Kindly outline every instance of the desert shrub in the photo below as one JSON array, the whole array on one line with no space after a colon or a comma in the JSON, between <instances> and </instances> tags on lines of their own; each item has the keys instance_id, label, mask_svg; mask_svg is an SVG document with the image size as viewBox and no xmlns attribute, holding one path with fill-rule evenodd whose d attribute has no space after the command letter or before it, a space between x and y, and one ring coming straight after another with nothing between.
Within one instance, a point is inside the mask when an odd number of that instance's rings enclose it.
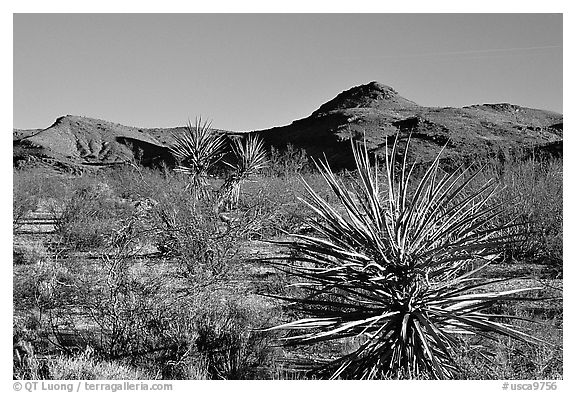
<instances>
[{"instance_id":1,"label":"desert shrub","mask_svg":"<svg viewBox=\"0 0 576 393\"><path fill-rule=\"evenodd\" d=\"M154 349L161 333L162 324L165 320L163 308L159 302L160 286L166 283L161 280L146 280L135 278L128 269L119 269L115 267L107 266L112 272L105 276L100 274L94 278L93 286L88 289L86 284L82 283L84 288L78 296L82 297L79 305L97 326L96 330L89 341L102 356L113 359L141 356Z\"/></svg>"},{"instance_id":2,"label":"desert shrub","mask_svg":"<svg viewBox=\"0 0 576 393\"><path fill-rule=\"evenodd\" d=\"M15 299L19 309L38 308L45 329L53 333L53 345L66 355L50 371L59 375L84 375L92 365L114 365L119 359L125 364L167 378L175 379L201 376L203 355L193 359L196 368L192 367L190 353L197 350L196 341L202 325L198 318L205 315L218 301L212 297L216 287L212 285L222 278L230 261L227 253L237 249L239 244L217 239L198 245L196 230L203 230L188 223L184 228L178 228L176 239L183 240L178 249L180 254L168 263L160 259L151 268L137 261L142 240L150 236L150 229L140 216L134 215L127 219L117 221L116 231L103 236L104 242L97 259L65 258L35 265L15 279ZM78 358L78 354L87 346L94 348L96 361ZM217 262L215 255L208 255L214 247L220 247L222 252ZM258 333L251 333L252 337L242 347L254 345ZM245 310L229 317L227 321L247 315ZM251 317L251 324L261 318ZM95 376L109 371L101 370ZM214 236L206 229L206 235Z\"/></svg>"},{"instance_id":3,"label":"desert shrub","mask_svg":"<svg viewBox=\"0 0 576 393\"><path fill-rule=\"evenodd\" d=\"M494 282L477 276L513 237L501 232L507 227L495 226L492 221L503 212L487 203L495 191L494 181L489 181L469 192L463 192L475 177L464 172L442 173L439 169L439 155L413 188L412 170L404 162L396 163L397 143L386 157L386 185L381 188L377 171L370 163L366 147L353 147L357 171L355 187L348 187L336 177L326 164L319 164L319 170L337 198L340 206L335 206L322 198L309 185L307 205L313 216L309 222L319 235L295 235L292 241L279 242L295 251L287 262L269 261L301 280L299 286L306 295L287 298L308 317L281 325L276 328L297 331L286 339L289 345L310 344L356 337L360 342L355 349L322 366L331 378L371 379L376 378L454 378L462 371L453 351L461 345L463 333L481 337L505 336L525 343L540 344L545 343L505 322L514 317L504 313L493 315L489 308L501 301L516 301L524 299L522 293L538 288L524 288L501 291L485 289Z\"/></svg>"},{"instance_id":4,"label":"desert shrub","mask_svg":"<svg viewBox=\"0 0 576 393\"><path fill-rule=\"evenodd\" d=\"M77 301L76 307L95 324L96 329L91 335L89 342L99 354L108 359L116 359L144 355L155 348L162 337L162 327L168 317L163 297L167 279L160 274L154 275L143 275L134 262L134 258L137 253L142 233L135 228L133 221L128 221L115 233L109 236L106 249L101 253L98 261L87 266L86 272L76 276L75 286Z\"/></svg>"},{"instance_id":5,"label":"desert shrub","mask_svg":"<svg viewBox=\"0 0 576 393\"><path fill-rule=\"evenodd\" d=\"M509 245L506 249L505 259L526 262L539 262L544 263L555 269L561 274L562 270L563 206L563 185L562 160L540 160L532 158L527 160L516 159L497 165L490 165L482 171L483 178L490 177L495 177L504 188L495 198L495 203L504 203L506 213L499 218L501 224L513 220L521 225L524 234L518 242ZM509 231L518 231L514 227Z\"/></svg>"},{"instance_id":6,"label":"desert shrub","mask_svg":"<svg viewBox=\"0 0 576 393\"><path fill-rule=\"evenodd\" d=\"M299 179L295 177L288 178L270 177L263 177L257 182L247 185L245 193L240 199L238 208L242 211L257 210L260 223L259 237L264 238L280 234L283 231L296 231L302 222L301 211L297 197L297 189L301 187L299 183Z\"/></svg>"},{"instance_id":7,"label":"desert shrub","mask_svg":"<svg viewBox=\"0 0 576 393\"><path fill-rule=\"evenodd\" d=\"M95 324L96 328L89 337L88 344L94 347L99 358L111 360L120 359L125 363L166 379L193 379L250 378L260 374L262 366L269 360L271 333L257 330L269 318L258 304L249 302L243 297L233 302L224 300L234 292L230 289L224 290L201 282L191 291L191 277L183 280L174 277L171 270L161 272L157 263L154 271L141 269L136 265L114 264L110 261L90 273L91 283L81 283L78 306Z\"/></svg>"},{"instance_id":8,"label":"desert shrub","mask_svg":"<svg viewBox=\"0 0 576 393\"><path fill-rule=\"evenodd\" d=\"M149 197L152 191L153 190L147 190L145 186L147 179L151 178L150 174L155 174L158 172L146 168L128 164L108 169L102 171L102 176L113 191L119 198L130 200L136 200L143 197ZM155 185L157 189L161 189L161 185ZM153 176L160 178L159 173L158 176Z\"/></svg>"},{"instance_id":9,"label":"desert shrub","mask_svg":"<svg viewBox=\"0 0 576 393\"><path fill-rule=\"evenodd\" d=\"M22 185L15 182L13 192L13 231L16 231L22 227L24 218L32 211L34 211L37 207L39 199L37 195L32 194L27 190L23 189Z\"/></svg>"},{"instance_id":10,"label":"desert shrub","mask_svg":"<svg viewBox=\"0 0 576 393\"><path fill-rule=\"evenodd\" d=\"M319 173L305 173L307 174L279 177L261 177L257 181L246 186L245 193L240 199L238 208L242 211L257 211L259 234L259 238L267 238L288 233L301 232L310 229L304 222L308 213L303 209L299 198L305 191L304 181L312 186L317 192L328 200L334 199Z\"/></svg>"},{"instance_id":11,"label":"desert shrub","mask_svg":"<svg viewBox=\"0 0 576 393\"><path fill-rule=\"evenodd\" d=\"M196 337L192 357L198 360L194 363L202 366L203 372L199 374L208 379L258 379L266 376L266 368L271 362L274 349L272 345L274 336L271 332L265 331L261 328L269 325L272 318L269 314L269 310L262 306L258 299L241 299L230 298L222 302L210 302L211 308L203 307L195 316Z\"/></svg>"},{"instance_id":12,"label":"desert shrub","mask_svg":"<svg viewBox=\"0 0 576 393\"><path fill-rule=\"evenodd\" d=\"M13 379L25 380L43 379L47 377L48 373L48 369L45 360L38 357L36 352L35 345L39 339L37 328L37 320L30 324L30 320L26 321L20 318L14 320L13 325Z\"/></svg>"},{"instance_id":13,"label":"desert shrub","mask_svg":"<svg viewBox=\"0 0 576 393\"><path fill-rule=\"evenodd\" d=\"M55 262L34 274L35 279L27 281L32 289L21 298L27 298L31 306L37 307L42 318L43 328L53 336L53 346L66 355L58 360L51 372L71 377L88 372L93 365L97 370L93 377L111 372L113 367L121 363L160 375L166 375L164 365L179 360L190 346L192 329L189 303L190 299L182 295L180 289L170 271L170 265L157 262L152 269L135 262L140 242L139 236L146 236L127 222L119 231L108 238L106 248L102 250L98 259L81 261L68 259ZM87 347L94 348L94 358L87 359L77 356ZM120 367L118 378L125 374ZM24 300L19 300L21 307L25 306ZM85 378L92 378L89 373Z\"/></svg>"},{"instance_id":14,"label":"desert shrub","mask_svg":"<svg viewBox=\"0 0 576 393\"><path fill-rule=\"evenodd\" d=\"M41 372L46 373L46 366L42 359L46 359L46 354L55 351L69 353L74 352L82 340L81 336L76 340L69 341L69 332L77 315L78 296L75 289L76 279L76 274L71 272L65 261L48 258L41 262L14 273L13 302L15 319L25 322L22 325L32 347L34 355L27 358L37 366L45 369Z\"/></svg>"},{"instance_id":15,"label":"desert shrub","mask_svg":"<svg viewBox=\"0 0 576 393\"><path fill-rule=\"evenodd\" d=\"M17 265L20 264L33 264L38 263L42 261L47 258L48 251L42 239L26 238L14 243L13 248L13 264Z\"/></svg>"},{"instance_id":16,"label":"desert shrub","mask_svg":"<svg viewBox=\"0 0 576 393\"><path fill-rule=\"evenodd\" d=\"M284 149L280 149L271 145L270 152L269 168L266 171L267 176L286 177L292 176L309 172L313 170L313 166L310 164L310 160L308 155L304 149L297 149L294 145L288 144Z\"/></svg>"},{"instance_id":17,"label":"desert shrub","mask_svg":"<svg viewBox=\"0 0 576 393\"><path fill-rule=\"evenodd\" d=\"M66 196L70 178L71 177L51 172L44 173L43 171L33 170L13 170L13 193L16 198L20 195L26 195L37 201L41 199L48 199L63 200Z\"/></svg>"},{"instance_id":18,"label":"desert shrub","mask_svg":"<svg viewBox=\"0 0 576 393\"><path fill-rule=\"evenodd\" d=\"M175 258L181 268L181 272L184 276L193 277L195 282L199 282L199 276L203 275L207 281L225 275L233 258L236 254L239 246L238 241L245 229L240 223L225 222L215 209L216 203L210 200L192 201L185 191L166 198L161 198L150 213L155 231L155 239L156 245L161 255Z\"/></svg>"},{"instance_id":19,"label":"desert shrub","mask_svg":"<svg viewBox=\"0 0 576 393\"><path fill-rule=\"evenodd\" d=\"M186 183L188 176L182 173L175 172L164 166L160 168L151 168L140 166L135 163L132 163L102 171L101 176L119 198L132 201L136 201L148 198L155 199L159 192L165 192L180 187Z\"/></svg>"},{"instance_id":20,"label":"desert shrub","mask_svg":"<svg viewBox=\"0 0 576 393\"><path fill-rule=\"evenodd\" d=\"M59 239L60 244L73 250L82 251L94 250L105 245L106 235L115 231L118 220L131 214L131 206L118 200L106 183L98 183L81 186L73 192L72 196L67 200L63 201L63 206L52 205L52 212L55 222L55 232Z\"/></svg>"},{"instance_id":21,"label":"desert shrub","mask_svg":"<svg viewBox=\"0 0 576 393\"><path fill-rule=\"evenodd\" d=\"M542 346L534 346L524 345L513 340L501 338L493 342L478 344L477 341L467 342L458 348L456 356L462 370L461 379L484 380L498 379L503 380L509 379L522 380L551 380L563 378L563 357L561 347L562 343L556 335L550 342L556 345ZM550 334L543 330L538 332L540 336L550 340Z\"/></svg>"},{"instance_id":22,"label":"desert shrub","mask_svg":"<svg viewBox=\"0 0 576 393\"><path fill-rule=\"evenodd\" d=\"M563 364L562 315L562 306L560 303L559 308L560 314L552 317L539 315L526 307L513 307L510 313L519 319L516 324L529 331L551 344L543 346L533 346L508 338L501 337L496 340L480 342L479 338L473 338L464 341L464 345L457 350L457 357L462 369L462 378L469 379L499 379L550 380L563 378Z\"/></svg>"},{"instance_id":23,"label":"desert shrub","mask_svg":"<svg viewBox=\"0 0 576 393\"><path fill-rule=\"evenodd\" d=\"M69 267L74 265L64 260L57 259L51 256L45 256L33 265L24 266L14 269L13 288L13 304L15 310L37 310L39 313L39 318L43 319L46 312L60 308L67 304L71 301L72 293L72 283L74 274ZM77 267L79 270L83 267Z\"/></svg>"},{"instance_id":24,"label":"desert shrub","mask_svg":"<svg viewBox=\"0 0 576 393\"><path fill-rule=\"evenodd\" d=\"M29 213L38 209L44 200L64 200L66 193L66 183L64 177L56 175L52 173L44 174L40 172L24 170L13 170L13 230L14 232L20 229L24 220Z\"/></svg>"}]
</instances>

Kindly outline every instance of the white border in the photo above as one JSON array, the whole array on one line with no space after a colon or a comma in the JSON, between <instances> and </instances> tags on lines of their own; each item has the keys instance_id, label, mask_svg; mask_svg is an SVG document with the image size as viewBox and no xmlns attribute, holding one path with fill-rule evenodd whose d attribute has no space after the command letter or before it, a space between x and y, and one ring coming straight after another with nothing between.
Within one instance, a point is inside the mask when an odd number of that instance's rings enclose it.
<instances>
[{"instance_id":1,"label":"white border","mask_svg":"<svg viewBox=\"0 0 576 393\"><path fill-rule=\"evenodd\" d=\"M2 65L3 91L2 110L3 128L1 177L5 191L2 195L1 232L3 258L4 298L1 311L6 319L2 327L2 336L0 353L3 391L12 391L11 358L11 299L12 287L11 250L12 246L11 215L12 197L11 145L8 139L11 134L13 112L12 104L13 96L12 65L13 13L52 13L69 12L92 13L96 12L117 13L210 13L214 12L237 13L333 12L342 13L442 13L564 13L564 70L574 70L573 54L574 18L570 1L557 1L553 0L524 2L496 0L484 0L476 2L438 0L434 1L424 1L420 0L391 2L358 0L350 1L324 1L296 0L288 2L238 1L187 2L174 0L127 2L116 0L104 0L88 2L66 0L50 1L10 1L4 3L0 21L3 59ZM364 382L349 381L327 382L282 381L226 382L174 381L174 391L205 390L238 388L253 392L259 391L268 392L273 382L275 390L293 393L294 388L307 390L328 389L340 391L348 390L362 383L362 388L378 390L383 389L413 389L444 392L459 391L480 392L501 391L501 384L497 381L404 381ZM564 110L564 118L566 133L564 149L567 153L564 157L565 172L564 189L564 227L565 279L568 284L574 277L573 259L576 242L570 241L573 233L574 209L572 202L575 166L573 151L573 137L571 133L572 115ZM569 385L575 386L573 373L574 340L569 333L574 326L574 288L566 284L564 305L565 337L564 381L559 381L559 391L566 391ZM573 75L564 71L563 108L572 108Z\"/></svg>"}]
</instances>

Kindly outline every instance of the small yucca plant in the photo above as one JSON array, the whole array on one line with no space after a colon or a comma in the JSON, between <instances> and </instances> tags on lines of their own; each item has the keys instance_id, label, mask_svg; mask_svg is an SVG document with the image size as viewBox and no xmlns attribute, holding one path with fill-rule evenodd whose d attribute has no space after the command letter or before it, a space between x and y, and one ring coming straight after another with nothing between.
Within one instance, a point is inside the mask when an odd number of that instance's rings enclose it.
<instances>
[{"instance_id":1,"label":"small yucca plant","mask_svg":"<svg viewBox=\"0 0 576 393\"><path fill-rule=\"evenodd\" d=\"M174 143L169 149L175 157L178 163L175 170L190 175L190 190L197 196L202 196L206 191L208 173L222 158L224 154L223 152L225 139L211 128L211 122L203 121L199 118L197 118L194 126L189 122L183 133L179 134L174 134Z\"/></svg>"},{"instance_id":2,"label":"small yucca plant","mask_svg":"<svg viewBox=\"0 0 576 393\"><path fill-rule=\"evenodd\" d=\"M259 171L266 167L268 160L262 139L253 134L249 134L247 137L232 139L231 144L232 150L237 161L233 164L225 162L232 169L221 189L221 202L229 205L229 207L237 205L239 198L241 186Z\"/></svg>"},{"instance_id":3,"label":"small yucca plant","mask_svg":"<svg viewBox=\"0 0 576 393\"><path fill-rule=\"evenodd\" d=\"M501 211L501 206L488 203L497 188L491 180L476 190L467 190L475 176L465 169L451 174L444 173L439 167L440 153L418 182L414 178L414 166L408 168L405 150L403 162L397 162L398 144L398 139L386 157L386 187L381 189L377 165L371 166L366 146L352 146L358 173L355 186L346 188L325 163L318 164L318 169L341 205L336 207L322 198L306 183L309 198L305 202L314 217L309 222L319 235L292 235L294 240L280 243L294 250L288 260L271 260L276 266L299 279L299 285L308 296L282 299L293 301L293 306L311 317L272 328L297 330L295 334L286 339L288 344L311 344L331 340L354 338L359 347L325 366L332 378L372 379L377 378L455 378L459 368L454 359L454 348L461 343L462 335L490 336L497 334L532 343L542 342L504 322L509 316L492 314L489 308L499 301L524 300L523 293L537 288L496 291L488 286L500 281L483 279L476 276L512 238L502 233L503 227L495 227L491 224Z\"/></svg>"}]
</instances>

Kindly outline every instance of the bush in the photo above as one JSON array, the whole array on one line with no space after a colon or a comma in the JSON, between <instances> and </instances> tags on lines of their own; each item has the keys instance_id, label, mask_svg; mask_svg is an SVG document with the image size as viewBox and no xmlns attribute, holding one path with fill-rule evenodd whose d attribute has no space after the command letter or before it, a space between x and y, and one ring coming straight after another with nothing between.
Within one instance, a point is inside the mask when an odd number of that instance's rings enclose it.
<instances>
[{"instance_id":1,"label":"bush","mask_svg":"<svg viewBox=\"0 0 576 393\"><path fill-rule=\"evenodd\" d=\"M508 311L514 316L525 320L519 319L517 324L530 331L551 345L539 346L527 345L521 342L501 337L490 342L482 342L477 338L468 339L456 354L462 367L462 377L468 379L497 379L504 380L509 379L542 380L562 379L563 370L562 309L562 304L546 304L546 313L557 307L558 316L544 316L524 307ZM530 321L537 321L536 325Z\"/></svg>"},{"instance_id":2,"label":"bush","mask_svg":"<svg viewBox=\"0 0 576 393\"><path fill-rule=\"evenodd\" d=\"M85 273L75 276L76 306L85 315L91 319L96 328L90 335L89 343L99 354L107 359L135 358L146 355L157 348L165 337L163 329L171 315L167 309L166 291L167 287L166 277L161 274L145 274L133 260L137 253L142 233L135 229L132 222L127 222L119 231L108 238L108 246L100 255L98 263L87 265Z\"/></svg>"},{"instance_id":3,"label":"bush","mask_svg":"<svg viewBox=\"0 0 576 393\"><path fill-rule=\"evenodd\" d=\"M526 262L538 262L546 264L561 274L563 258L562 254L563 224L563 183L562 160L545 160L530 159L507 161L500 165L493 165L488 167L482 172L483 178L494 177L506 188L495 197L495 203L503 203L506 208L506 213L498 220L501 225L513 220L522 226L524 233L520 241L510 245L506 250L505 259ZM519 231L511 227L510 232Z\"/></svg>"},{"instance_id":4,"label":"bush","mask_svg":"<svg viewBox=\"0 0 576 393\"><path fill-rule=\"evenodd\" d=\"M64 199L65 189L63 179L53 176L46 176L41 173L24 170L13 170L13 231L15 232L21 228L26 217L33 211L37 210L42 200L53 199Z\"/></svg>"},{"instance_id":5,"label":"bush","mask_svg":"<svg viewBox=\"0 0 576 393\"><path fill-rule=\"evenodd\" d=\"M34 326L30 326L24 321L16 319L13 325L13 379L25 380L44 379L48 377L48 369L45 361L39 358L36 354L34 343L39 340L35 321Z\"/></svg>"},{"instance_id":6,"label":"bush","mask_svg":"<svg viewBox=\"0 0 576 393\"><path fill-rule=\"evenodd\" d=\"M99 182L94 184L88 184L77 189L62 207L52 205L52 212L55 222L55 230L61 245L74 251L93 251L105 245L106 235L113 233L117 228L118 221L123 217L129 217L132 211L131 205L124 203L114 196L111 190L106 183Z\"/></svg>"},{"instance_id":7,"label":"bush","mask_svg":"<svg viewBox=\"0 0 576 393\"><path fill-rule=\"evenodd\" d=\"M304 181L312 186L321 195L328 200L334 199L319 173L309 173L301 176L296 175L281 177L262 177L247 187L244 195L240 200L239 207L240 211L250 211L257 212L258 230L258 237L265 238L297 232L304 232L310 229L305 223L305 218L308 214L302 207L299 198L305 191Z\"/></svg>"},{"instance_id":8,"label":"bush","mask_svg":"<svg viewBox=\"0 0 576 393\"><path fill-rule=\"evenodd\" d=\"M49 200L63 200L66 198L70 177L53 173L46 173L36 170L13 170L13 195L15 199L25 196L29 197L33 200L38 201L42 199Z\"/></svg>"},{"instance_id":9,"label":"bush","mask_svg":"<svg viewBox=\"0 0 576 393\"><path fill-rule=\"evenodd\" d=\"M150 210L150 217L155 233L155 243L162 256L174 258L181 269L181 274L192 279L196 283L204 282L209 284L213 280L225 277L239 249L239 240L248 229L240 222L234 222L228 217L224 218L217 212L215 202L208 200L191 200L186 191L160 198L157 205Z\"/></svg>"},{"instance_id":10,"label":"bush","mask_svg":"<svg viewBox=\"0 0 576 393\"><path fill-rule=\"evenodd\" d=\"M24 239L14 243L13 248L13 264L17 265L20 264L33 264L41 262L48 257L48 252L45 246L43 241L39 239Z\"/></svg>"},{"instance_id":11,"label":"bush","mask_svg":"<svg viewBox=\"0 0 576 393\"><path fill-rule=\"evenodd\" d=\"M15 185L14 189L13 200L13 230L14 232L21 228L24 222L25 217L31 212L37 208L38 204L38 197L30 194Z\"/></svg>"},{"instance_id":12,"label":"bush","mask_svg":"<svg viewBox=\"0 0 576 393\"><path fill-rule=\"evenodd\" d=\"M73 289L72 283L74 275L69 267L75 264L69 264L63 260L59 260L50 256L44 256L43 258L32 265L24 267L15 268L14 273L13 303L15 310L38 311L40 315L40 319L43 319L45 312L63 307L71 301ZM80 265L76 269L84 269Z\"/></svg>"},{"instance_id":13,"label":"bush","mask_svg":"<svg viewBox=\"0 0 576 393\"><path fill-rule=\"evenodd\" d=\"M310 164L310 160L308 155L304 149L297 149L293 144L289 144L282 150L272 146L270 150L270 156L269 167L266 171L267 176L288 177L300 174L311 172L313 168Z\"/></svg>"},{"instance_id":14,"label":"bush","mask_svg":"<svg viewBox=\"0 0 576 393\"><path fill-rule=\"evenodd\" d=\"M174 172L165 166L158 169L153 169L135 165L126 164L122 166L112 168L101 172L102 177L106 179L106 182L113 191L113 194L118 196L119 198L135 202L144 199L156 199L159 192L164 193L180 187L186 183L187 175L178 172Z\"/></svg>"},{"instance_id":15,"label":"bush","mask_svg":"<svg viewBox=\"0 0 576 393\"><path fill-rule=\"evenodd\" d=\"M219 303L210 302L211 308L202 308L195 318L196 337L193 358L198 359L195 363L202 366L203 372L198 374L207 379L257 379L266 376L265 367L270 364L273 351L272 345L273 335L269 332L261 330L270 322L271 317L266 315L267 310L262 307L258 301L249 301L243 300L241 304L237 298Z\"/></svg>"}]
</instances>

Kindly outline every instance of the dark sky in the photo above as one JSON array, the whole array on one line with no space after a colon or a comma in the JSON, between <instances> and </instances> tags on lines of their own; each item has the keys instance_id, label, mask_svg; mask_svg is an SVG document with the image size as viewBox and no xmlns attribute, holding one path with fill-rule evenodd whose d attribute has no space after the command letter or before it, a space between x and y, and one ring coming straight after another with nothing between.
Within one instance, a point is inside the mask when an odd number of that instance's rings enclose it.
<instances>
[{"instance_id":1,"label":"dark sky","mask_svg":"<svg viewBox=\"0 0 576 393\"><path fill-rule=\"evenodd\" d=\"M14 14L14 128L45 128L59 116L67 114L83 115L141 127L166 127L180 125L197 116L212 119L214 127L232 130L258 129L287 124L296 119L305 117L344 89L375 80L393 87L403 96L425 106L461 106L482 103L507 102L524 106L562 112L562 14L175 14Z\"/></svg>"}]
</instances>

